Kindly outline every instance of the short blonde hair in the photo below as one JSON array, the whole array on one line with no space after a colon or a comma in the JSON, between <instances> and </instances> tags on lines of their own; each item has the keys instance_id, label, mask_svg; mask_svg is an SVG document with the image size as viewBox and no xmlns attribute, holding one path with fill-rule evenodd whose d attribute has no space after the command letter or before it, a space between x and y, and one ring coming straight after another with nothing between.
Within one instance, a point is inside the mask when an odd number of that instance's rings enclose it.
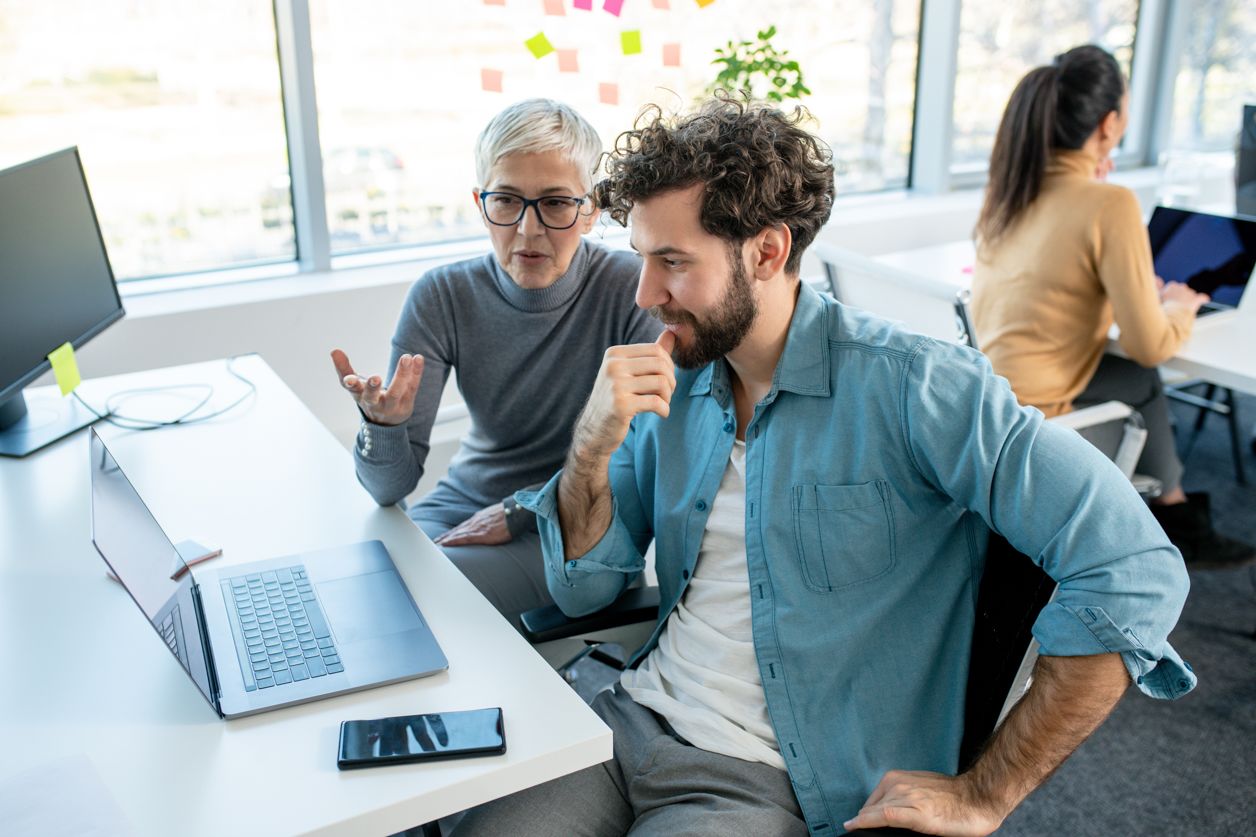
<instances>
[{"instance_id":1,"label":"short blonde hair","mask_svg":"<svg viewBox=\"0 0 1256 837\"><path fill-rule=\"evenodd\" d=\"M570 106L550 99L536 98L515 103L494 116L478 137L476 144L476 174L480 188L487 187L492 167L498 160L511 154L559 151L580 170L586 190L592 188L593 175L599 164L602 153L602 143L595 129Z\"/></svg>"}]
</instances>

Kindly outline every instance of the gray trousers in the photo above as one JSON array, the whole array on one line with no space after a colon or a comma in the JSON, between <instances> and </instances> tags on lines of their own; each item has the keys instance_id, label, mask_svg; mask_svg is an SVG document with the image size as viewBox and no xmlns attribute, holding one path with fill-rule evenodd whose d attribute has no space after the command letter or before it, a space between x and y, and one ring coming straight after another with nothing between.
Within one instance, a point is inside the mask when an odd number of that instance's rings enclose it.
<instances>
[{"instance_id":1,"label":"gray trousers","mask_svg":"<svg viewBox=\"0 0 1256 837\"><path fill-rule=\"evenodd\" d=\"M1148 434L1142 454L1135 471L1159 479L1166 494L1180 486L1184 468L1177 454L1167 401L1157 368L1145 368L1127 359L1105 353L1090 383L1074 401L1074 408L1090 406L1112 400L1120 401L1138 410L1143 417Z\"/></svg>"},{"instance_id":2,"label":"gray trousers","mask_svg":"<svg viewBox=\"0 0 1256 837\"><path fill-rule=\"evenodd\" d=\"M807 835L807 829L786 772L773 767L713 753L683 742L666 728L660 717L636 703L617 686L596 696L591 707L613 729L614 759L494 801L469 811L454 832L455 837L499 836L522 837L607 837L611 835L713 837L733 835Z\"/></svg>"},{"instance_id":3,"label":"gray trousers","mask_svg":"<svg viewBox=\"0 0 1256 837\"><path fill-rule=\"evenodd\" d=\"M537 533L528 530L505 544L454 546L441 547L448 558L516 629L520 628L520 613L554 603L546 585L540 537ZM409 510L411 518L429 537L434 539L476 513L480 509L450 503L439 489Z\"/></svg>"},{"instance_id":4,"label":"gray trousers","mask_svg":"<svg viewBox=\"0 0 1256 837\"><path fill-rule=\"evenodd\" d=\"M785 770L709 752L686 743L666 728L660 718L616 687L593 698L593 709L614 733L614 759L470 810L453 833L457 837L508 834L512 837L573 837L648 836L727 837L731 834L806 834L806 826Z\"/></svg>"}]
</instances>

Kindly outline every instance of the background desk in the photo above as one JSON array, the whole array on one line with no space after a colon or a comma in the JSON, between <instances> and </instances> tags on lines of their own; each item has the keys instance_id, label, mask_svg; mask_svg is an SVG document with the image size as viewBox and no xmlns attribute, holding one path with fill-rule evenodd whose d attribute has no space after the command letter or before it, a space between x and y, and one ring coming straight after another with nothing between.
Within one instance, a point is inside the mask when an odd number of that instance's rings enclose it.
<instances>
[{"instance_id":1,"label":"background desk","mask_svg":"<svg viewBox=\"0 0 1256 837\"><path fill-rule=\"evenodd\" d=\"M1256 394L1256 306L1248 306L1236 315L1226 315L1229 321L1213 322L1201 321L1186 344L1161 367L1249 394ZM877 262L928 278L945 290L954 291L970 286L975 256L973 242L965 240L877 256ZM934 306L939 311L931 316L927 333L943 330L937 336L953 339L955 330L942 307ZM1120 351L1114 340L1109 349ZM946 324L932 323L935 318Z\"/></svg>"},{"instance_id":2,"label":"background desk","mask_svg":"<svg viewBox=\"0 0 1256 837\"><path fill-rule=\"evenodd\" d=\"M388 834L610 759L612 734L398 508L379 508L355 480L351 458L258 356L237 360L235 368L257 386L256 398L205 424L140 433L96 425L173 540L192 538L225 551L215 564L237 563L354 541L382 539L451 663L447 673L233 721L218 719L121 587L105 577L105 566L90 543L88 444L85 430L27 458L0 460L0 781L42 764L86 753L137 834ZM340 772L334 763L341 720L489 706L503 707L509 752L500 757ZM139 385L210 382L216 387L213 405L226 405L247 388L216 362L89 381L79 391L99 410L107 394ZM172 407L171 401L144 397L124 405L132 413Z\"/></svg>"}]
</instances>

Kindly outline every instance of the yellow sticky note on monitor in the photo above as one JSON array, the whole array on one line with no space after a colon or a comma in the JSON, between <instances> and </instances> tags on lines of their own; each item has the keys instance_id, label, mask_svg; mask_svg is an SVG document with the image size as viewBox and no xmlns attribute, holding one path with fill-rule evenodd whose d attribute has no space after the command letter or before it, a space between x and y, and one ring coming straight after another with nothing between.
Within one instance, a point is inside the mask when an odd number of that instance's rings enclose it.
<instances>
[{"instance_id":1,"label":"yellow sticky note on monitor","mask_svg":"<svg viewBox=\"0 0 1256 837\"><path fill-rule=\"evenodd\" d=\"M555 49L544 33L541 32L531 38L526 40L525 44L534 57L539 59L555 51Z\"/></svg>"},{"instance_id":2,"label":"yellow sticky note on monitor","mask_svg":"<svg viewBox=\"0 0 1256 837\"><path fill-rule=\"evenodd\" d=\"M711 5L716 0L695 0L696 4L701 8Z\"/></svg>"},{"instance_id":3,"label":"yellow sticky note on monitor","mask_svg":"<svg viewBox=\"0 0 1256 837\"><path fill-rule=\"evenodd\" d=\"M640 30L630 30L621 32L621 46L623 55L630 55L642 53L641 33Z\"/></svg>"},{"instance_id":4,"label":"yellow sticky note on monitor","mask_svg":"<svg viewBox=\"0 0 1256 837\"><path fill-rule=\"evenodd\" d=\"M63 396L69 395L81 382L81 377L77 366L73 346L67 341L47 356L51 364L54 375Z\"/></svg>"}]
</instances>

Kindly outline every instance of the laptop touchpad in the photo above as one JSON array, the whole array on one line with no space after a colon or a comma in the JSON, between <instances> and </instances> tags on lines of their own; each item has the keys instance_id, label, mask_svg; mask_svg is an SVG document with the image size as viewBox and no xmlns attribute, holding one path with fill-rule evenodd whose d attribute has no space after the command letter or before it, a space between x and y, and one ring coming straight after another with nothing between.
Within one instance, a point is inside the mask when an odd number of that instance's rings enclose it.
<instances>
[{"instance_id":1,"label":"laptop touchpad","mask_svg":"<svg viewBox=\"0 0 1256 837\"><path fill-rule=\"evenodd\" d=\"M338 642L347 643L418 629L422 623L398 575L393 572L386 571L328 581L316 584L317 593L333 635Z\"/></svg>"}]
</instances>

